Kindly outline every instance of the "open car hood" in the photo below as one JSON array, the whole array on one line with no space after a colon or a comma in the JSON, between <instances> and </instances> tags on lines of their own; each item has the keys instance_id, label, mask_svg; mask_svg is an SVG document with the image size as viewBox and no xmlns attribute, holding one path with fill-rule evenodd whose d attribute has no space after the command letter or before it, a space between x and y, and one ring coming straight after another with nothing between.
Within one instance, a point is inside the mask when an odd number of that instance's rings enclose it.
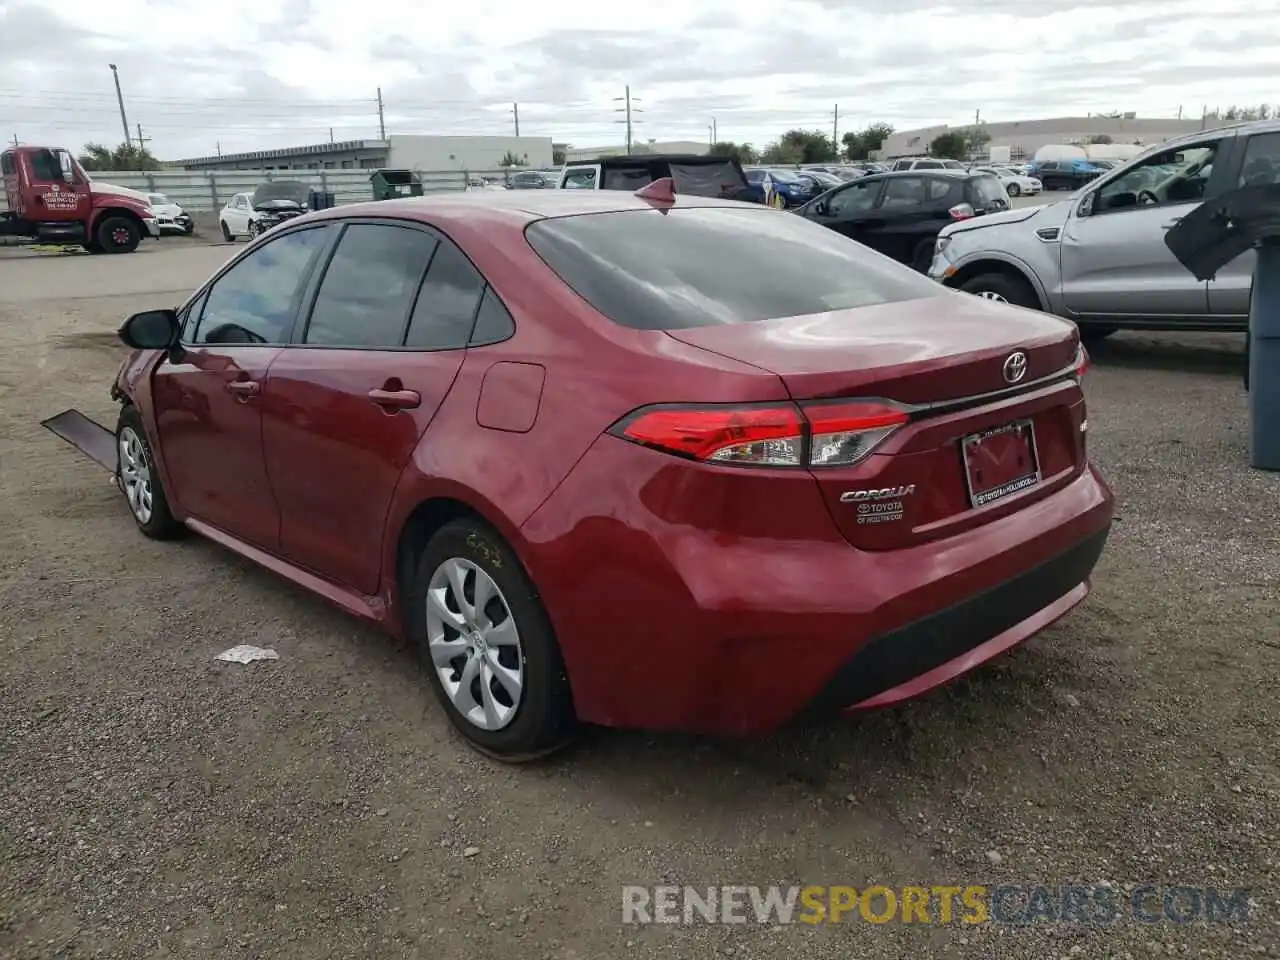
<instances>
[{"instance_id":1,"label":"open car hood","mask_svg":"<svg viewBox=\"0 0 1280 960\"><path fill-rule=\"evenodd\" d=\"M260 185L254 192L251 202L253 209L288 209L292 207L306 207L310 194L310 188L301 181L269 181Z\"/></svg>"}]
</instances>

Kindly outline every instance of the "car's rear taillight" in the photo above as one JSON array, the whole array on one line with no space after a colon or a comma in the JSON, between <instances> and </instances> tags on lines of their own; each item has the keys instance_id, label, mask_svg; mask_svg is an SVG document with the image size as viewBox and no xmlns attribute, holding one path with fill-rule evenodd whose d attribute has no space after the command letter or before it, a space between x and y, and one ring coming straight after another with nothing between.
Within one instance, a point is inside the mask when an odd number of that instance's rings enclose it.
<instances>
[{"instance_id":1,"label":"car's rear taillight","mask_svg":"<svg viewBox=\"0 0 1280 960\"><path fill-rule=\"evenodd\" d=\"M953 220L962 220L972 218L976 215L974 207L968 203L961 203L950 208L948 212L950 216Z\"/></svg>"},{"instance_id":2,"label":"car's rear taillight","mask_svg":"<svg viewBox=\"0 0 1280 960\"><path fill-rule=\"evenodd\" d=\"M1077 380L1081 380L1089 368L1090 363L1090 359L1086 349L1082 343L1078 348L1078 350L1074 365L1073 374Z\"/></svg>"},{"instance_id":3,"label":"car's rear taillight","mask_svg":"<svg viewBox=\"0 0 1280 960\"><path fill-rule=\"evenodd\" d=\"M864 459L899 427L909 421L909 413L887 401L824 401L800 404L733 405L660 405L643 408L620 420L608 431L613 435L672 454L709 463L728 465L775 467L817 467L850 466Z\"/></svg>"}]
</instances>

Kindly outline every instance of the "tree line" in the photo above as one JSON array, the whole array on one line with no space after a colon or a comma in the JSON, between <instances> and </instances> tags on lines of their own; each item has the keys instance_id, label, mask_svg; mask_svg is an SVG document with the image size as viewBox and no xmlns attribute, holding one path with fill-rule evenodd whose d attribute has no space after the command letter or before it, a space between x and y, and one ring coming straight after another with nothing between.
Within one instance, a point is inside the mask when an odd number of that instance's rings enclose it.
<instances>
[{"instance_id":1,"label":"tree line","mask_svg":"<svg viewBox=\"0 0 1280 960\"><path fill-rule=\"evenodd\" d=\"M877 122L857 131L845 132L838 146L828 135L820 131L792 129L760 150L747 143L721 142L710 148L713 155L736 157L743 164L787 165L830 162L852 162L869 160L895 130L890 123ZM930 143L930 154L940 157L963 159L977 152L991 137L983 128L977 126L945 132Z\"/></svg>"}]
</instances>

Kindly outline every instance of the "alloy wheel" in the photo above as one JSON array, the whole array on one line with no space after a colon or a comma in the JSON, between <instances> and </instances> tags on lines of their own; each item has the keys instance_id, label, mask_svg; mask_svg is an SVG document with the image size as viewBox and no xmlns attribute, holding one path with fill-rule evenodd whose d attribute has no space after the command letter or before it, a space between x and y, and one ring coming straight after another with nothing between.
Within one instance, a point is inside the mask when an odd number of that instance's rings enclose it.
<instances>
[{"instance_id":1,"label":"alloy wheel","mask_svg":"<svg viewBox=\"0 0 1280 960\"><path fill-rule=\"evenodd\" d=\"M440 563L429 581L426 602L427 645L432 665L453 708L473 726L486 731L501 730L514 720L521 702L525 678L524 659L518 627L500 587L484 569L466 559L455 557Z\"/></svg>"},{"instance_id":2,"label":"alloy wheel","mask_svg":"<svg viewBox=\"0 0 1280 960\"><path fill-rule=\"evenodd\" d=\"M133 428L126 426L121 430L118 441L119 453L119 480L136 520L142 525L151 521L153 506L153 493L151 475L144 444Z\"/></svg>"},{"instance_id":3,"label":"alloy wheel","mask_svg":"<svg viewBox=\"0 0 1280 960\"><path fill-rule=\"evenodd\" d=\"M990 300L1003 303L1008 303L1007 298L996 292L988 290L984 290L977 293L979 297Z\"/></svg>"}]
</instances>

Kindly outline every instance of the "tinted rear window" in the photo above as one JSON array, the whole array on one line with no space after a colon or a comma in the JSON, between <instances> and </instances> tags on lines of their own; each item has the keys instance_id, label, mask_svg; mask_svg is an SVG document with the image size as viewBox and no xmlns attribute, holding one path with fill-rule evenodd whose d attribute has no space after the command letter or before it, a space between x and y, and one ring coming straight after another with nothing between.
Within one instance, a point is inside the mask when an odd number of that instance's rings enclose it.
<instances>
[{"instance_id":1,"label":"tinted rear window","mask_svg":"<svg viewBox=\"0 0 1280 960\"><path fill-rule=\"evenodd\" d=\"M940 287L931 280L803 217L771 210L721 207L610 212L542 220L527 227L526 236L532 247L566 283L603 315L626 327L663 330L807 315L870 305L939 296Z\"/></svg>"}]
</instances>

